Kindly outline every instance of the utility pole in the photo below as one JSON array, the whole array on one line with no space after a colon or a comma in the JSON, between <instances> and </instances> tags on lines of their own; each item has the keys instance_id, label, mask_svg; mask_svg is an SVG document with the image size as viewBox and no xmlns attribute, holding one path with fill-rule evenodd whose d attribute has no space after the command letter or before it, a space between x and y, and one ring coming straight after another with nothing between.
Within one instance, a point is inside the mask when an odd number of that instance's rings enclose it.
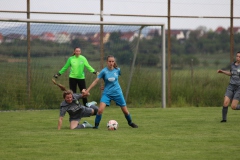
<instances>
[{"instance_id":1,"label":"utility pole","mask_svg":"<svg viewBox=\"0 0 240 160\"><path fill-rule=\"evenodd\" d=\"M230 19L230 62L231 64L234 60L234 40L233 25L233 0L231 0L231 4L230 11L231 12L230 15L231 16Z\"/></svg>"},{"instance_id":2,"label":"utility pole","mask_svg":"<svg viewBox=\"0 0 240 160\"><path fill-rule=\"evenodd\" d=\"M28 101L28 105L30 105L31 89L31 63L30 48L31 48L30 41L30 22L27 22L27 87ZM27 0L27 19L30 19L30 0Z\"/></svg>"},{"instance_id":3,"label":"utility pole","mask_svg":"<svg viewBox=\"0 0 240 160\"><path fill-rule=\"evenodd\" d=\"M103 24L100 24L100 52L101 56L100 65L100 69L104 68L103 67L104 59L104 46L103 41L104 33ZM103 19L103 0L99 0L101 1L100 8L100 20L102 23ZM103 88L104 83L102 79L101 81L101 87L99 88Z\"/></svg>"},{"instance_id":4,"label":"utility pole","mask_svg":"<svg viewBox=\"0 0 240 160\"><path fill-rule=\"evenodd\" d=\"M167 31L168 35L168 104L167 102L169 108L170 106L171 108L171 22L170 24L171 18L171 0L168 0L168 33Z\"/></svg>"}]
</instances>

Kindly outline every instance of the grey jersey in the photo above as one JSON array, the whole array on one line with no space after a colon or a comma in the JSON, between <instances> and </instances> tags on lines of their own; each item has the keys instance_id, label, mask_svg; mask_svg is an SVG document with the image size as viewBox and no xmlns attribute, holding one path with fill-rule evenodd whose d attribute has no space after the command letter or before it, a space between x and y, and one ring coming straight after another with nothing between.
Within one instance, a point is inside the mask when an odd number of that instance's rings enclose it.
<instances>
[{"instance_id":1,"label":"grey jersey","mask_svg":"<svg viewBox=\"0 0 240 160\"><path fill-rule=\"evenodd\" d=\"M231 74L230 79L230 84L236 85L240 86L240 65L235 65L235 63L234 61L231 65L231 71L230 69Z\"/></svg>"},{"instance_id":2,"label":"grey jersey","mask_svg":"<svg viewBox=\"0 0 240 160\"><path fill-rule=\"evenodd\" d=\"M82 111L83 111L85 107L84 106L80 104L79 99L83 96L80 94L73 94L73 99L72 103L66 103L65 99L61 104L60 107L60 116L63 117L65 116L66 112L68 112L70 117L70 119L76 119L81 118L78 116L80 116Z\"/></svg>"}]
</instances>

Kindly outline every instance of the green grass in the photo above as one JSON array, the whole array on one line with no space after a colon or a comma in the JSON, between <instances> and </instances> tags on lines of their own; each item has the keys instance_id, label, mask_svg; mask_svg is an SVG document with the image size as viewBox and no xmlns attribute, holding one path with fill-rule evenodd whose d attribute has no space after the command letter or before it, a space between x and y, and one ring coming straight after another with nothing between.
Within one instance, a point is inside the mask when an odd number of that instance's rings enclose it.
<instances>
[{"instance_id":1,"label":"green grass","mask_svg":"<svg viewBox=\"0 0 240 160\"><path fill-rule=\"evenodd\" d=\"M26 160L30 159L53 160L78 159L87 160L91 159L98 160L109 159L120 160L125 159L129 160L164 159L183 160L230 159L239 159L239 153L240 141L239 130L240 112L229 110L228 119L227 123L220 123L221 117L221 107L198 107L176 108L129 108L134 122L139 125L139 129L133 129L128 126L123 115L118 107L112 106L105 109L100 126L98 130L89 129L77 130L69 130L68 115L64 118L62 130L57 130L57 125L59 110L20 111L0 112L0 154L1 160ZM106 122L111 119L116 119L119 123L119 129L115 131L108 131L106 127ZM94 117L82 119L94 124Z\"/></svg>"}]
</instances>

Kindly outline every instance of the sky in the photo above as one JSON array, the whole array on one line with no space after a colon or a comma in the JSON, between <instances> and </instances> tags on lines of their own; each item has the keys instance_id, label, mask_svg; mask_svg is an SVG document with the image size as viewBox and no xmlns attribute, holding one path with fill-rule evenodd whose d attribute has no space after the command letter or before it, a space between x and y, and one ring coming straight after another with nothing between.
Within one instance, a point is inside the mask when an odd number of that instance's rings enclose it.
<instances>
[{"instance_id":1,"label":"sky","mask_svg":"<svg viewBox=\"0 0 240 160\"><path fill-rule=\"evenodd\" d=\"M218 27L221 26L227 29L230 25L230 19L226 18L200 18L206 16L211 17L230 17L230 4L231 0L171 0L171 16L198 16L199 18L171 18L171 29L195 29L201 26L214 30ZM109 21L114 22L155 23L164 23L166 28L168 23L167 18L161 16L167 16L168 10L168 0L103 0L103 21L107 22ZM54 14L31 14L29 18L34 19L57 20L72 21L100 21L100 4L101 0L30 0L30 11L35 12L55 12L78 13L94 14L92 15L74 15L66 14L68 15ZM0 0L0 11L27 11L27 0ZM239 18L234 19L234 26L240 27L240 0L234 0L234 16ZM27 18L25 13L0 13L0 19L11 18L16 19L18 18L23 19ZM137 15L160 16L162 17L142 17L120 16L113 16L113 14Z\"/></svg>"}]
</instances>

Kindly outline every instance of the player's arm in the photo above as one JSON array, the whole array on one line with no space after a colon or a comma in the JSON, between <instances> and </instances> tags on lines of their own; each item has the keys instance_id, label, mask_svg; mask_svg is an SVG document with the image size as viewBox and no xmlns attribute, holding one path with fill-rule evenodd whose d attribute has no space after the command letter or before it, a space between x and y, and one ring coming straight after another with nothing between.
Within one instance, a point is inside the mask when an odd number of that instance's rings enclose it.
<instances>
[{"instance_id":1,"label":"player's arm","mask_svg":"<svg viewBox=\"0 0 240 160\"><path fill-rule=\"evenodd\" d=\"M81 91L80 98L85 98L89 96L90 95L89 91L87 95L86 93L85 95L86 89L84 89Z\"/></svg>"},{"instance_id":2,"label":"player's arm","mask_svg":"<svg viewBox=\"0 0 240 160\"><path fill-rule=\"evenodd\" d=\"M84 94L87 95L92 88L98 83L99 79L100 78L96 78L88 88L89 89L85 90Z\"/></svg>"},{"instance_id":3,"label":"player's arm","mask_svg":"<svg viewBox=\"0 0 240 160\"><path fill-rule=\"evenodd\" d=\"M231 76L231 72L230 71L218 70L217 73L222 73L226 75Z\"/></svg>"},{"instance_id":4,"label":"player's arm","mask_svg":"<svg viewBox=\"0 0 240 160\"><path fill-rule=\"evenodd\" d=\"M61 75L70 67L71 63L71 58L72 57L68 58L67 62L65 64L58 73Z\"/></svg>"},{"instance_id":5,"label":"player's arm","mask_svg":"<svg viewBox=\"0 0 240 160\"><path fill-rule=\"evenodd\" d=\"M89 64L88 60L84 57L84 65L88 70L90 72L94 74L95 74L99 73Z\"/></svg>"},{"instance_id":6,"label":"player's arm","mask_svg":"<svg viewBox=\"0 0 240 160\"><path fill-rule=\"evenodd\" d=\"M62 125L63 117L60 116L58 120L58 130L60 130Z\"/></svg>"}]
</instances>

